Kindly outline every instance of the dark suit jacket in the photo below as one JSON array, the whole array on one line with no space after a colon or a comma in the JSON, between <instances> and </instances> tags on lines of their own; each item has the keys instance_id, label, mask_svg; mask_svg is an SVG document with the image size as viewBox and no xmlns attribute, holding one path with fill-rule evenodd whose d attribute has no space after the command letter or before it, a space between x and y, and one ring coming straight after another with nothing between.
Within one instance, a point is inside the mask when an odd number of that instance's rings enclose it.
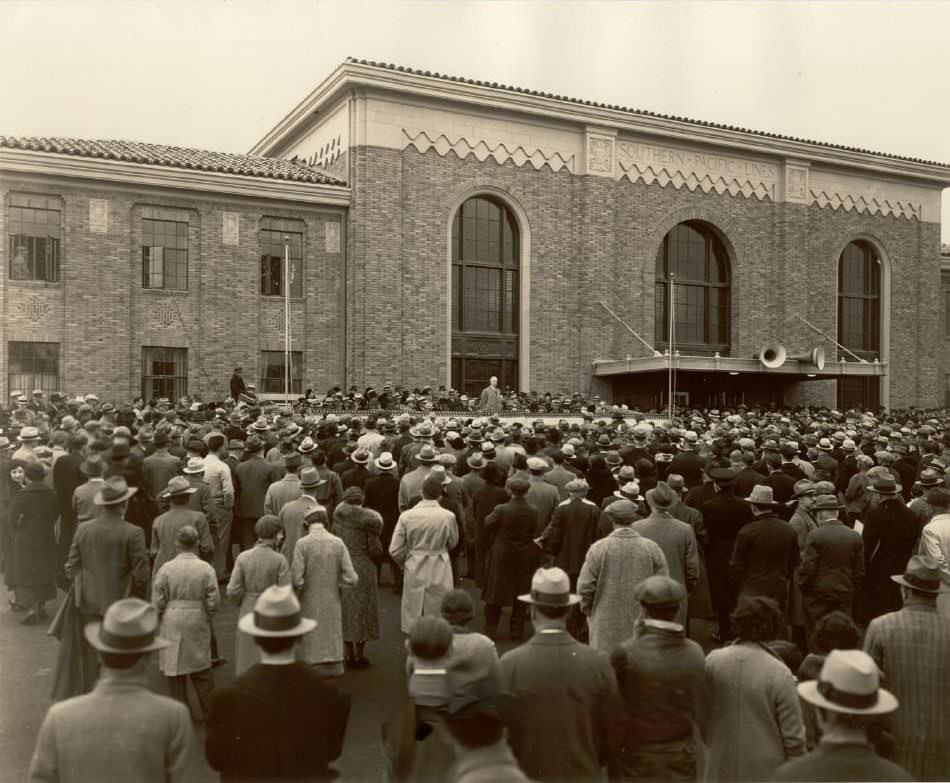
<instances>
[{"instance_id":1,"label":"dark suit jacket","mask_svg":"<svg viewBox=\"0 0 950 783\"><path fill-rule=\"evenodd\" d=\"M102 616L110 604L129 595L145 599L150 573L144 533L142 529L128 522L101 517L80 524L76 530L66 564L66 575L72 577L81 576L80 612Z\"/></svg>"},{"instance_id":2,"label":"dark suit jacket","mask_svg":"<svg viewBox=\"0 0 950 783\"><path fill-rule=\"evenodd\" d=\"M600 780L600 767L607 762L615 747L621 707L614 673L606 656L577 641L566 632L553 633L537 633L525 644L505 654L500 661L501 688L512 697L507 717L508 739L524 773L534 781L585 781Z\"/></svg>"},{"instance_id":3,"label":"dark suit jacket","mask_svg":"<svg viewBox=\"0 0 950 783\"><path fill-rule=\"evenodd\" d=\"M242 377L236 374L233 374L230 380L230 390L231 396L234 400L238 400L240 394L246 392L246 384Z\"/></svg>"},{"instance_id":4,"label":"dark suit jacket","mask_svg":"<svg viewBox=\"0 0 950 783\"><path fill-rule=\"evenodd\" d=\"M764 485L769 486L773 489L773 497L774 501L784 504L778 509L777 515L781 518L787 521L790 519L794 508L783 505L789 501L794 493L794 486L797 480L783 470L771 473L765 480Z\"/></svg>"},{"instance_id":5,"label":"dark suit jacket","mask_svg":"<svg viewBox=\"0 0 950 783\"><path fill-rule=\"evenodd\" d=\"M698 486L703 483L703 471L706 461L696 453L691 451L677 453L669 465L667 475L672 474L678 474L683 476L686 488L690 489Z\"/></svg>"},{"instance_id":6,"label":"dark suit jacket","mask_svg":"<svg viewBox=\"0 0 950 783\"><path fill-rule=\"evenodd\" d=\"M206 754L210 766L221 773L221 781L273 781L282 780L315 781L332 779L333 773L327 766L341 754L350 708L349 697L342 695L311 668L300 662L278 666L257 664L235 680L233 685L218 689L213 694L207 723Z\"/></svg>"},{"instance_id":7,"label":"dark suit jacket","mask_svg":"<svg viewBox=\"0 0 950 783\"><path fill-rule=\"evenodd\" d=\"M777 601L781 607L786 605L788 596L788 581L799 560L797 535L790 525L776 516L769 515L751 521L738 532L730 565L733 575L739 587L740 594L769 597Z\"/></svg>"},{"instance_id":8,"label":"dark suit jacket","mask_svg":"<svg viewBox=\"0 0 950 783\"><path fill-rule=\"evenodd\" d=\"M825 600L838 600L852 596L860 590L865 570L863 541L861 535L839 523L831 523L813 530L807 536L798 575L798 581L803 593L808 593Z\"/></svg>"},{"instance_id":9,"label":"dark suit jacket","mask_svg":"<svg viewBox=\"0 0 950 783\"><path fill-rule=\"evenodd\" d=\"M257 519L264 515L264 502L267 490L271 483L281 477L277 474L283 472L273 464L267 462L258 455L239 463L235 470L236 477L240 484L241 491L237 498L234 512L236 516Z\"/></svg>"},{"instance_id":10,"label":"dark suit jacket","mask_svg":"<svg viewBox=\"0 0 950 783\"><path fill-rule=\"evenodd\" d=\"M82 454L76 452L72 452L58 458L53 467L53 483L59 503L60 514L66 519L74 520L75 516L72 506L72 499L74 490L85 482L85 477L81 472L79 468L83 460Z\"/></svg>"},{"instance_id":11,"label":"dark suit jacket","mask_svg":"<svg viewBox=\"0 0 950 783\"><path fill-rule=\"evenodd\" d=\"M760 484L765 484L767 477L751 466L746 467L739 471L733 484L733 489L736 496L740 498L749 496L753 487Z\"/></svg>"}]
</instances>

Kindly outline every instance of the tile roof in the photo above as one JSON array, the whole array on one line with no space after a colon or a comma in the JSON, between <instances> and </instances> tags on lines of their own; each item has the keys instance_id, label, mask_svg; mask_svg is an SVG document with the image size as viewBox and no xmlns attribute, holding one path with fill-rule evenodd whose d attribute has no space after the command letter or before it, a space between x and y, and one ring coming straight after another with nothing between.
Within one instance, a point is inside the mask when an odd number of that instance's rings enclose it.
<instances>
[{"instance_id":1,"label":"tile roof","mask_svg":"<svg viewBox=\"0 0 950 783\"><path fill-rule=\"evenodd\" d=\"M528 95L557 100L590 107L613 110L641 116L670 120L706 127L751 134L774 139L810 144L823 147L884 157L891 159L940 166L950 166L949 164L917 158L902 156L850 146L835 144L717 123L658 113L574 98L515 86L454 76L386 63L348 57L345 62L416 75Z\"/></svg>"},{"instance_id":2,"label":"tile roof","mask_svg":"<svg viewBox=\"0 0 950 783\"><path fill-rule=\"evenodd\" d=\"M280 159L259 157L156 144L116 140L88 140L84 139L15 137L0 135L0 148L21 149L91 158L100 158L166 167L224 173L297 182L330 185L346 185L343 181L302 163Z\"/></svg>"}]
</instances>

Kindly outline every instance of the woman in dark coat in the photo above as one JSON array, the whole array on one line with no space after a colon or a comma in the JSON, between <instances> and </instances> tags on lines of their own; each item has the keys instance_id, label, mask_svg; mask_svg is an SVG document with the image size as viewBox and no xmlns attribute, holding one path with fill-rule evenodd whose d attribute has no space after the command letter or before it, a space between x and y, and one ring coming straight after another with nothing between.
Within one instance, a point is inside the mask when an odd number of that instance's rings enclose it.
<instances>
[{"instance_id":1,"label":"woman in dark coat","mask_svg":"<svg viewBox=\"0 0 950 783\"><path fill-rule=\"evenodd\" d=\"M864 527L862 533L866 563L866 572L856 617L863 624L883 614L900 610L903 604L899 585L890 580L892 575L903 573L921 532L920 520L905 504L901 496L901 486L888 476L875 478L868 490L879 498L878 502L871 504L862 517Z\"/></svg>"},{"instance_id":2,"label":"woman in dark coat","mask_svg":"<svg viewBox=\"0 0 950 783\"><path fill-rule=\"evenodd\" d=\"M379 639L378 603L375 556L379 556L379 538L383 525L382 517L377 511L363 507L364 495L360 487L350 487L343 494L342 502L338 504L334 513L333 531L345 544L359 580L355 587L341 592L342 630L345 647L345 662L354 668L367 668L370 662L364 655L365 642Z\"/></svg>"},{"instance_id":3,"label":"woman in dark coat","mask_svg":"<svg viewBox=\"0 0 950 783\"><path fill-rule=\"evenodd\" d=\"M25 626L34 624L47 618L44 603L56 597L57 548L55 537L55 524L59 515L58 499L55 491L45 483L46 468L40 463L29 463L24 470L26 479L29 483L13 497L9 512L9 518L12 530L13 570L10 580L14 589L17 605L28 609L28 615L21 621Z\"/></svg>"},{"instance_id":4,"label":"woman in dark coat","mask_svg":"<svg viewBox=\"0 0 950 783\"><path fill-rule=\"evenodd\" d=\"M612 494L617 488L616 480L610 471L602 454L596 454L590 458L590 463L587 471L586 478L590 488L586 498L599 507L605 498Z\"/></svg>"},{"instance_id":5,"label":"woman in dark coat","mask_svg":"<svg viewBox=\"0 0 950 783\"><path fill-rule=\"evenodd\" d=\"M376 561L377 581L380 581L380 573L383 562L387 562L392 575L394 592L401 593L402 587L402 569L388 556L389 547L399 515L398 499L399 487L399 479L397 473L397 465L391 453L383 452L374 462L378 474L368 479L365 486L364 506L379 513L383 521L381 540L384 554Z\"/></svg>"},{"instance_id":6,"label":"woman in dark coat","mask_svg":"<svg viewBox=\"0 0 950 783\"><path fill-rule=\"evenodd\" d=\"M511 606L510 636L513 641L521 641L526 609L525 604L517 599L519 595L530 592L532 577L538 565L540 552L534 540L537 523L537 510L525 499L531 484L527 478L513 477L506 482L506 489L510 497L509 502L496 507L485 520L485 529L496 531L486 571L484 592L486 636L494 640L497 636L497 628L503 606Z\"/></svg>"},{"instance_id":7,"label":"woman in dark coat","mask_svg":"<svg viewBox=\"0 0 950 783\"><path fill-rule=\"evenodd\" d=\"M478 588L485 590L485 576L489 554L494 540L495 531L486 531L485 521L497 505L507 503L508 495L505 489L506 471L495 463L490 461L481 474L486 484L477 490L473 499L473 512L475 531L476 561L475 578Z\"/></svg>"}]
</instances>

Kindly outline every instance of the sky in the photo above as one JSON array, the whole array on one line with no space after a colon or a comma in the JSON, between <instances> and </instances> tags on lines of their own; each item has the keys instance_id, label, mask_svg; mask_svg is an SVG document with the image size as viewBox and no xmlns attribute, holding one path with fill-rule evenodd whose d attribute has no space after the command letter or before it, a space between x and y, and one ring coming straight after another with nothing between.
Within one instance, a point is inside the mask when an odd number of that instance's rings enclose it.
<instances>
[{"instance_id":1,"label":"sky","mask_svg":"<svg viewBox=\"0 0 950 783\"><path fill-rule=\"evenodd\" d=\"M950 163L950 2L568 2L418 2L316 2L312 0L54 0L8 0L0 3L0 134L135 140L245 153L348 55L657 112ZM950 244L950 192L943 197L942 241Z\"/></svg>"}]
</instances>

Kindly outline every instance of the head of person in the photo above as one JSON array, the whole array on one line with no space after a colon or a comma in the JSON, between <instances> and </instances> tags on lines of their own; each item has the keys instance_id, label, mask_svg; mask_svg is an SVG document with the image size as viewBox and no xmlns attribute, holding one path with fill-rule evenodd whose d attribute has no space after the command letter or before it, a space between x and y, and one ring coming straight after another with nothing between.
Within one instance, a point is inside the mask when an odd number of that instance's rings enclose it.
<instances>
[{"instance_id":1,"label":"head of person","mask_svg":"<svg viewBox=\"0 0 950 783\"><path fill-rule=\"evenodd\" d=\"M129 487L122 475L109 475L103 481L99 490L94 497L93 503L100 508L100 512L104 514L124 517L128 506L128 501L137 491L137 487Z\"/></svg>"},{"instance_id":2,"label":"head of person","mask_svg":"<svg viewBox=\"0 0 950 783\"><path fill-rule=\"evenodd\" d=\"M38 461L29 463L24 468L24 477L28 483L40 483L44 481L47 473L47 467L41 462Z\"/></svg>"},{"instance_id":3,"label":"head of person","mask_svg":"<svg viewBox=\"0 0 950 783\"><path fill-rule=\"evenodd\" d=\"M277 516L268 514L259 518L254 526L254 531L258 541L266 544L271 543L276 539L282 528L281 522Z\"/></svg>"},{"instance_id":4,"label":"head of person","mask_svg":"<svg viewBox=\"0 0 950 783\"><path fill-rule=\"evenodd\" d=\"M498 384L498 378L495 376L491 376L489 382L491 387L496 388L497 388Z\"/></svg>"},{"instance_id":5,"label":"head of person","mask_svg":"<svg viewBox=\"0 0 950 783\"><path fill-rule=\"evenodd\" d=\"M146 660L150 653L168 646L168 642L157 635L159 628L158 613L154 606L138 598L119 599L108 607L102 620L89 623L83 628L86 641L96 650L102 666L106 669L114 671L144 671Z\"/></svg>"},{"instance_id":6,"label":"head of person","mask_svg":"<svg viewBox=\"0 0 950 783\"><path fill-rule=\"evenodd\" d=\"M513 476L506 481L505 488L511 498L524 498L530 490L530 482L526 479L520 476Z\"/></svg>"},{"instance_id":7,"label":"head of person","mask_svg":"<svg viewBox=\"0 0 950 783\"><path fill-rule=\"evenodd\" d=\"M835 649L853 649L859 647L861 638L861 631L848 614L840 610L836 610L825 615L816 622L810 642L811 647L814 652L821 655L826 655Z\"/></svg>"},{"instance_id":8,"label":"head of person","mask_svg":"<svg viewBox=\"0 0 950 783\"><path fill-rule=\"evenodd\" d=\"M442 478L437 475L429 475L424 481L422 487L422 497L426 500L437 500L443 496L443 487Z\"/></svg>"},{"instance_id":9,"label":"head of person","mask_svg":"<svg viewBox=\"0 0 950 783\"><path fill-rule=\"evenodd\" d=\"M255 643L265 655L274 657L292 655L294 647L301 637L316 627L316 621L302 616L299 602L290 585L269 587L258 597L253 611L240 619L238 624L239 630L252 635Z\"/></svg>"},{"instance_id":10,"label":"head of person","mask_svg":"<svg viewBox=\"0 0 950 783\"><path fill-rule=\"evenodd\" d=\"M864 454L860 454L855 457L855 463L861 473L866 473L874 464L874 460L869 456Z\"/></svg>"},{"instance_id":11,"label":"head of person","mask_svg":"<svg viewBox=\"0 0 950 783\"><path fill-rule=\"evenodd\" d=\"M343 494L341 500L345 503L356 506L362 506L365 498L364 492L359 486L351 486L346 489Z\"/></svg>"},{"instance_id":12,"label":"head of person","mask_svg":"<svg viewBox=\"0 0 950 783\"><path fill-rule=\"evenodd\" d=\"M302 459L299 453L295 451L286 456L284 459L284 467L286 475L295 475L299 474L302 464Z\"/></svg>"},{"instance_id":13,"label":"head of person","mask_svg":"<svg viewBox=\"0 0 950 783\"><path fill-rule=\"evenodd\" d=\"M209 453L213 454L223 459L228 455L228 442L225 436L221 435L212 435L208 440L207 445Z\"/></svg>"},{"instance_id":14,"label":"head of person","mask_svg":"<svg viewBox=\"0 0 950 783\"><path fill-rule=\"evenodd\" d=\"M457 695L449 704L445 724L450 738L458 754L462 759L468 753L493 746L502 741L505 736L505 727L500 710L493 695L483 694L476 691Z\"/></svg>"},{"instance_id":15,"label":"head of person","mask_svg":"<svg viewBox=\"0 0 950 783\"><path fill-rule=\"evenodd\" d=\"M464 590L455 589L446 594L442 602L440 611L443 619L455 628L467 628L474 617L474 604L469 594Z\"/></svg>"},{"instance_id":16,"label":"head of person","mask_svg":"<svg viewBox=\"0 0 950 783\"><path fill-rule=\"evenodd\" d=\"M934 488L927 491L925 497L928 504L935 509L935 514L944 514L950 512L950 490L943 488Z\"/></svg>"},{"instance_id":17,"label":"head of person","mask_svg":"<svg viewBox=\"0 0 950 783\"><path fill-rule=\"evenodd\" d=\"M908 561L903 574L891 576L891 580L899 584L901 588L902 599L905 605L913 603L935 604L938 594L950 592L950 587L942 583L938 562L930 556L914 555Z\"/></svg>"},{"instance_id":18,"label":"head of person","mask_svg":"<svg viewBox=\"0 0 950 783\"><path fill-rule=\"evenodd\" d=\"M517 596L519 601L529 604L532 623L536 630L552 629L565 630L567 626L567 619L574 606L580 602L580 596L570 593L570 580L566 572L559 568L538 568L532 578L530 593Z\"/></svg>"},{"instance_id":19,"label":"head of person","mask_svg":"<svg viewBox=\"0 0 950 783\"><path fill-rule=\"evenodd\" d=\"M587 481L581 478L576 478L567 482L565 489L571 499L585 499L589 490L589 485Z\"/></svg>"},{"instance_id":20,"label":"head of person","mask_svg":"<svg viewBox=\"0 0 950 783\"><path fill-rule=\"evenodd\" d=\"M177 506L184 506L188 504L192 495L197 490L190 483L185 476L174 476L169 482L165 490L162 494L169 501L170 505Z\"/></svg>"},{"instance_id":21,"label":"head of person","mask_svg":"<svg viewBox=\"0 0 950 783\"><path fill-rule=\"evenodd\" d=\"M178 552L191 553L196 550L198 542L198 533L195 527L189 525L185 525L176 532L175 544Z\"/></svg>"},{"instance_id":22,"label":"head of person","mask_svg":"<svg viewBox=\"0 0 950 783\"><path fill-rule=\"evenodd\" d=\"M501 466L494 462L488 462L480 474L487 484L500 487L504 487L507 476L505 469Z\"/></svg>"},{"instance_id":23,"label":"head of person","mask_svg":"<svg viewBox=\"0 0 950 783\"><path fill-rule=\"evenodd\" d=\"M777 603L772 599L761 596L746 597L740 599L738 606L731 615L731 622L738 641L765 642L778 638L783 621L781 611Z\"/></svg>"},{"instance_id":24,"label":"head of person","mask_svg":"<svg viewBox=\"0 0 950 783\"><path fill-rule=\"evenodd\" d=\"M820 525L837 520L839 512L842 507L835 495L829 494L820 494L815 496L811 504L811 511L817 523Z\"/></svg>"},{"instance_id":25,"label":"head of person","mask_svg":"<svg viewBox=\"0 0 950 783\"><path fill-rule=\"evenodd\" d=\"M664 481L659 481L657 485L646 493L646 501L653 513L667 514L676 506L679 501L679 495Z\"/></svg>"},{"instance_id":26,"label":"head of person","mask_svg":"<svg viewBox=\"0 0 950 783\"><path fill-rule=\"evenodd\" d=\"M675 620L682 602L686 596L684 587L677 580L661 575L654 575L644 580L638 587L638 599L645 616L649 619L671 622Z\"/></svg>"},{"instance_id":27,"label":"head of person","mask_svg":"<svg viewBox=\"0 0 950 783\"><path fill-rule=\"evenodd\" d=\"M452 630L448 622L444 618L426 615L417 619L411 627L407 641L407 648L414 658L423 661L436 661L446 656L451 648L453 637Z\"/></svg>"}]
</instances>

